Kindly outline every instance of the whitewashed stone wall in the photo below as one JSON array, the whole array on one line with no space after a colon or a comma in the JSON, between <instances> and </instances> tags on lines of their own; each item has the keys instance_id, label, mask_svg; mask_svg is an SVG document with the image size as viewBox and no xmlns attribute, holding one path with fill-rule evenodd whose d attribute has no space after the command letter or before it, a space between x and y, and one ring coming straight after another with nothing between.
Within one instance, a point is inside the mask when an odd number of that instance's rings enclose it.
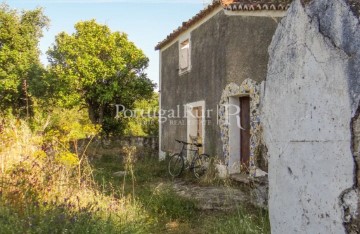
<instances>
[{"instance_id":1,"label":"whitewashed stone wall","mask_svg":"<svg viewBox=\"0 0 360 234\"><path fill-rule=\"evenodd\" d=\"M306 0L304 5L299 0L295 0L284 19L280 23L269 50L270 56L262 114L265 143L268 149L269 158L269 207L272 233L345 233L357 229L353 221L358 219L358 192L356 180L354 141L352 121L358 111L360 91L360 32L359 19L350 9L345 0Z\"/></svg>"}]
</instances>

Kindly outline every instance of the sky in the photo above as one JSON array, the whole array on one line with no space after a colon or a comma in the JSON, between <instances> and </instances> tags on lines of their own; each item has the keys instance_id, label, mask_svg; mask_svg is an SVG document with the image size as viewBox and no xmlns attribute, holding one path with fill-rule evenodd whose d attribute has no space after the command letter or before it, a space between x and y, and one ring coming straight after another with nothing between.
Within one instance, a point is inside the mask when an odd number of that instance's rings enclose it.
<instances>
[{"instance_id":1,"label":"sky","mask_svg":"<svg viewBox=\"0 0 360 234\"><path fill-rule=\"evenodd\" d=\"M80 21L95 19L99 23L108 25L114 31L124 32L128 34L129 40L133 41L147 56L150 60L149 67L147 70L148 77L158 84L159 78L159 60L158 51L154 50L155 45L162 40L175 29L181 25L183 21L186 21L203 9L206 4L212 1L206 0L143 0L139 1L133 0L42 0L38 1L34 0L9 0L5 1L11 8L21 10L30 10L38 7L42 7L46 16L50 18L50 26L48 30L44 32L44 37L41 39L39 47L42 52L41 59L42 63L47 64L47 58L45 53L54 42L55 36L59 33L64 31L70 33L74 33L74 24Z\"/></svg>"}]
</instances>

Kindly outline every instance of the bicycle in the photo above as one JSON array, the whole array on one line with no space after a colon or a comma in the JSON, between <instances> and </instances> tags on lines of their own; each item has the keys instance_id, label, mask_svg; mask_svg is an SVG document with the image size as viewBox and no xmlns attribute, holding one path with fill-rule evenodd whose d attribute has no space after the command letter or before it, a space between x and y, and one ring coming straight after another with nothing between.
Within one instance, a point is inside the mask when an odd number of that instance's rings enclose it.
<instances>
[{"instance_id":1,"label":"bicycle","mask_svg":"<svg viewBox=\"0 0 360 234\"><path fill-rule=\"evenodd\" d=\"M181 151L172 155L169 161L168 167L169 173L172 177L176 177L180 176L184 169L192 170L196 178L200 178L201 176L205 174L209 164L210 158L208 154L199 154L199 148L202 147L202 144L193 143L189 143L178 140L174 140L177 142L183 144ZM191 162L187 162L189 161L186 154L188 150L194 152ZM186 147L190 144L190 148Z\"/></svg>"}]
</instances>

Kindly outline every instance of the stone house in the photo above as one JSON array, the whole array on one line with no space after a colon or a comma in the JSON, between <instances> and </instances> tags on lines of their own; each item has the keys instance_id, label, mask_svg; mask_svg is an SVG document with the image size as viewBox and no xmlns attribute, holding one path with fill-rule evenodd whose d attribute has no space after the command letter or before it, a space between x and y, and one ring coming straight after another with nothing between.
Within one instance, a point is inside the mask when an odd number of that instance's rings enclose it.
<instances>
[{"instance_id":1,"label":"stone house","mask_svg":"<svg viewBox=\"0 0 360 234\"><path fill-rule=\"evenodd\" d=\"M156 47L160 52L160 82L162 117L163 121L160 130L160 155L177 150L173 139L196 139L204 144L204 151L219 156L230 174L242 171L242 164L249 168L251 174L256 176L259 169L268 172L269 184L269 213L272 233L359 233L360 227L360 19L360 0L313 0L273 1L269 4L259 0L228 0L214 3L177 29ZM169 111L179 107L180 114L176 115Z\"/></svg>"},{"instance_id":2,"label":"stone house","mask_svg":"<svg viewBox=\"0 0 360 234\"><path fill-rule=\"evenodd\" d=\"M217 156L230 174L239 173L241 169L254 175L257 170L267 171L266 147L262 144L262 132L260 111L261 101L261 95L266 77L268 60L268 48L280 20L285 15L291 0L264 1L260 0L224 0L214 2L174 31L156 46L160 59L160 102L161 110L160 117L162 121L160 125L160 157L164 157L166 153L178 151L180 146L174 139L189 141L196 140L203 144L203 151L209 154Z\"/></svg>"}]
</instances>

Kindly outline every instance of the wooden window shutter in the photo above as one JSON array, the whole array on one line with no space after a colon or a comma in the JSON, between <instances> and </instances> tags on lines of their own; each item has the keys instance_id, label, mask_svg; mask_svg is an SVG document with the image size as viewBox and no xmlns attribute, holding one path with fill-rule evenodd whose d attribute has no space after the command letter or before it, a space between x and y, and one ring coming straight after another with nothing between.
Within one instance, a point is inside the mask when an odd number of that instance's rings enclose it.
<instances>
[{"instance_id":1,"label":"wooden window shutter","mask_svg":"<svg viewBox=\"0 0 360 234\"><path fill-rule=\"evenodd\" d=\"M188 57L189 59L189 48L187 45L186 47L182 47L180 51L180 69L182 69L183 70L188 68L189 64Z\"/></svg>"},{"instance_id":2,"label":"wooden window shutter","mask_svg":"<svg viewBox=\"0 0 360 234\"><path fill-rule=\"evenodd\" d=\"M188 39L181 43L179 59L180 59L179 66L180 64L180 70L187 70L189 68L190 64L190 43L189 39Z\"/></svg>"}]
</instances>

